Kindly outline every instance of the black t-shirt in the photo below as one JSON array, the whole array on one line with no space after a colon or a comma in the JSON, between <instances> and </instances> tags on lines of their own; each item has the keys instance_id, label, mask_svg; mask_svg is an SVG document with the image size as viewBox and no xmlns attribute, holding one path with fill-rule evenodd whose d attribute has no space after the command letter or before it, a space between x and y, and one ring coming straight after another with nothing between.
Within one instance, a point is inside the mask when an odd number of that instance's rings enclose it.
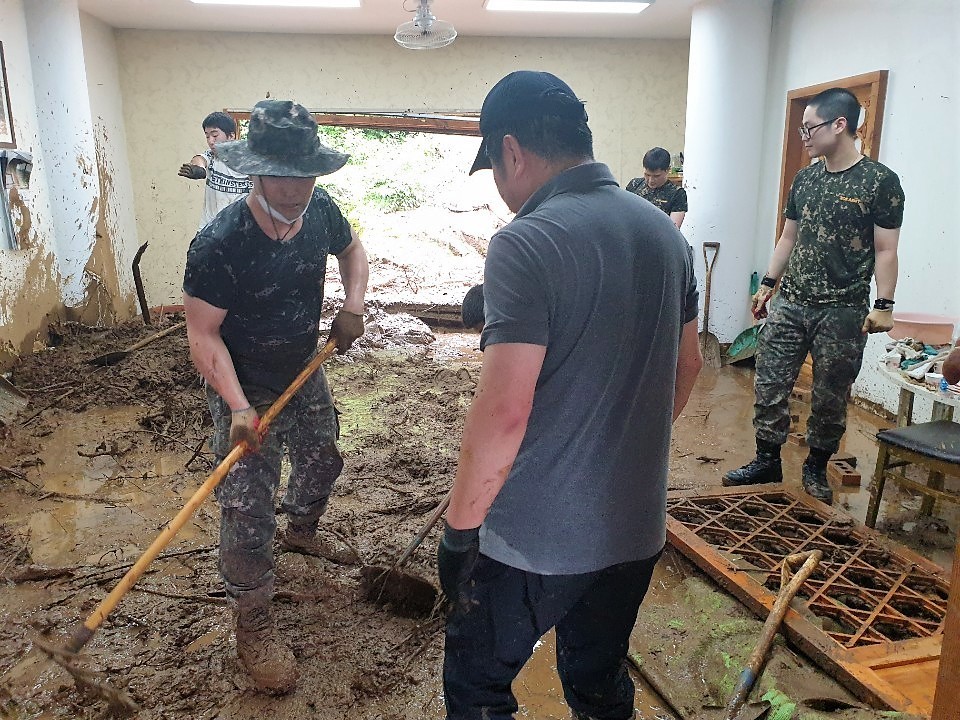
<instances>
[{"instance_id":1,"label":"black t-shirt","mask_svg":"<svg viewBox=\"0 0 960 720\"><path fill-rule=\"evenodd\" d=\"M650 188L643 178L634 178L627 185L625 189L638 195L651 202L668 215L674 212L686 212L688 208L687 195L685 189L676 185L669 181L654 189Z\"/></svg>"},{"instance_id":2,"label":"black t-shirt","mask_svg":"<svg viewBox=\"0 0 960 720\"><path fill-rule=\"evenodd\" d=\"M232 204L196 235L188 250L183 289L188 294L228 312L219 331L233 360L241 385L265 388L276 393L282 392L296 376L317 348L327 256L342 253L351 242L350 226L328 194L316 187L299 232L287 241L275 241L263 233L245 201Z\"/></svg>"}]
</instances>

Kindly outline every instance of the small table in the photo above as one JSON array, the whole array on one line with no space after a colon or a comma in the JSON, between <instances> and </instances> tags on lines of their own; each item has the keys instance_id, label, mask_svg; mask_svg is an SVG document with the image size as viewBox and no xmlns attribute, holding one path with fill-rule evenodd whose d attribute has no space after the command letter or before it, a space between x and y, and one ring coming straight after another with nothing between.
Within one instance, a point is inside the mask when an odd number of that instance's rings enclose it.
<instances>
[{"instance_id":1,"label":"small table","mask_svg":"<svg viewBox=\"0 0 960 720\"><path fill-rule=\"evenodd\" d=\"M954 408L960 408L960 395L954 394L943 396L939 392L923 382L911 380L898 370L891 370L882 362L879 367L881 374L888 380L900 388L899 403L897 417L897 425L901 427L912 424L912 416L915 397L923 397L932 401L933 405L931 420L953 420L954 414Z\"/></svg>"},{"instance_id":2,"label":"small table","mask_svg":"<svg viewBox=\"0 0 960 720\"><path fill-rule=\"evenodd\" d=\"M960 395L952 393L948 396L942 395L926 383L909 378L900 371L888 369L882 361L879 368L885 378L900 388L897 422L898 427L911 426L915 398L919 396L931 400L933 404L931 421L943 420L952 421L954 416L954 409L960 407ZM927 486L935 490L942 491L944 483L943 473L931 469L928 478ZM923 499L920 511L922 515L930 515L934 505L934 497L928 496ZM879 461L883 454L878 459L878 473L880 472ZM874 477L874 486L879 481Z\"/></svg>"}]
</instances>

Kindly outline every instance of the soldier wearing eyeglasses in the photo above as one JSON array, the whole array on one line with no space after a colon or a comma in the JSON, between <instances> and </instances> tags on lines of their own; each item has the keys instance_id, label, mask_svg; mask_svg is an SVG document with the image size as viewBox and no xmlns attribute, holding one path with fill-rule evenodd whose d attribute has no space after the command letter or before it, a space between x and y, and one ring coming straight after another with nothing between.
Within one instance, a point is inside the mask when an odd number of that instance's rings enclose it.
<instances>
[{"instance_id":1,"label":"soldier wearing eyeglasses","mask_svg":"<svg viewBox=\"0 0 960 720\"><path fill-rule=\"evenodd\" d=\"M827 461L837 450L846 425L846 405L849 391L860 369L867 334L891 330L897 272L897 249L905 199L897 174L882 164L861 154L855 138L861 107L850 91L834 87L814 96L806 107L799 132L810 157L821 159L796 173L784 211L784 227L760 287L752 299L752 312L757 319L767 317L767 305L779 281L779 292L760 337L756 359L755 402L756 459L724 476L723 485L733 486L782 481L780 450L787 437L790 423L788 398L808 352L813 355L813 387L806 439L810 450L802 468L803 487L811 496L830 504L834 496L826 478ZM870 308L871 277L876 281L877 297Z\"/></svg>"}]
</instances>

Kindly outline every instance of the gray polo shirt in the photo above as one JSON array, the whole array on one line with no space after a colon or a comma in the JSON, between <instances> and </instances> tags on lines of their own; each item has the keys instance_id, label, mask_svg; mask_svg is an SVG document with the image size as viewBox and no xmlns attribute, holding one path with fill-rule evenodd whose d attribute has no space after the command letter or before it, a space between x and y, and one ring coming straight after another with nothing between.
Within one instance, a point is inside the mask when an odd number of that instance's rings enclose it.
<instances>
[{"instance_id":1,"label":"gray polo shirt","mask_svg":"<svg viewBox=\"0 0 960 720\"><path fill-rule=\"evenodd\" d=\"M677 357L682 326L697 317L698 298L690 248L667 215L637 196L620 189L606 165L592 162L562 172L531 196L513 220L491 238L484 277L485 323L480 347L501 343L528 343L547 347L527 429L511 472L481 528L481 552L506 564L540 574L579 574L655 555L665 544L665 498Z\"/></svg>"}]
</instances>

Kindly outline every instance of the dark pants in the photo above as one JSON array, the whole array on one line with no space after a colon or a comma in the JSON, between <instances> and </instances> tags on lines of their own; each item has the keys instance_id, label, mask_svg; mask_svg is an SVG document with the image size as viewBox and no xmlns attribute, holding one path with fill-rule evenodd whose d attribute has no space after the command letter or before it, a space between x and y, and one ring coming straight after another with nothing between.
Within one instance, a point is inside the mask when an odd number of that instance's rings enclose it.
<instances>
[{"instance_id":1,"label":"dark pants","mask_svg":"<svg viewBox=\"0 0 960 720\"><path fill-rule=\"evenodd\" d=\"M810 353L813 359L813 381L810 416L807 425L807 442L809 446L832 453L836 452L846 427L847 403L850 390L860 370L866 339L861 327L867 313L867 307L810 307L795 305L781 300L773 308L764 331L760 335L756 358L754 427L758 439L781 446L787 439L790 423L788 400L806 356Z\"/></svg>"},{"instance_id":2,"label":"dark pants","mask_svg":"<svg viewBox=\"0 0 960 720\"><path fill-rule=\"evenodd\" d=\"M596 572L574 575L540 575L513 568L481 554L447 621L444 672L445 700L448 720L503 720L512 717L519 708L510 686L531 655L536 641L550 629L556 627L558 670L567 704L575 711L599 720L625 720L633 716L634 686L626 667L629 637L660 553L649 559L616 565Z\"/></svg>"},{"instance_id":3,"label":"dark pants","mask_svg":"<svg viewBox=\"0 0 960 720\"><path fill-rule=\"evenodd\" d=\"M320 368L292 398L271 425L258 453L247 454L234 465L215 491L221 510L220 537L220 568L228 594L239 601L245 596L259 599L272 597L274 580L273 545L276 528L275 497L280 484L281 462L285 450L289 457L291 470L281 508L286 514L291 525L312 533L324 512L335 481L344 465L336 444L338 425L332 398L323 372ZM214 423L214 434L210 445L220 461L229 452L230 408L209 386L207 396ZM261 415L267 408L258 404L258 411Z\"/></svg>"}]
</instances>

